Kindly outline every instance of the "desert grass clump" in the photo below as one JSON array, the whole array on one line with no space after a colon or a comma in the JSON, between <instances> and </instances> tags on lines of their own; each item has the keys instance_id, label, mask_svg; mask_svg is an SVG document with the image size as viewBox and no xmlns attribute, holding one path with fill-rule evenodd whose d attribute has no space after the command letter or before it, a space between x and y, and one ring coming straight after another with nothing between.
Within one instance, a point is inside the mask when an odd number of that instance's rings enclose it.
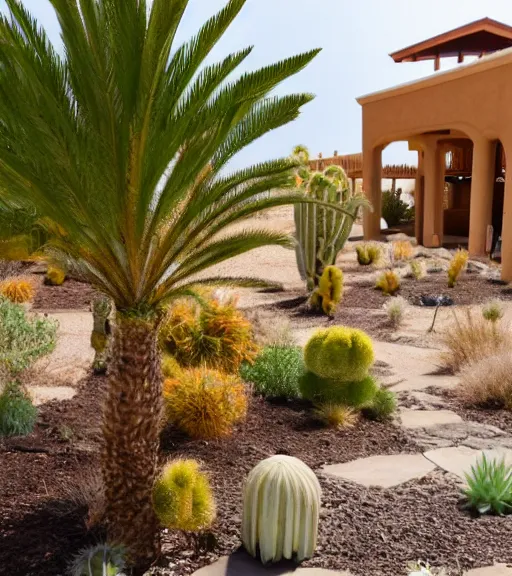
<instances>
[{"instance_id":1,"label":"desert grass clump","mask_svg":"<svg viewBox=\"0 0 512 576\"><path fill-rule=\"evenodd\" d=\"M244 385L238 376L230 375L211 369L202 367L184 370L179 377L171 378L164 381L163 390L167 413L169 422L193 438L216 438L229 435L232 431L234 424L245 417L247 409L247 399Z\"/></svg>"},{"instance_id":2,"label":"desert grass clump","mask_svg":"<svg viewBox=\"0 0 512 576\"><path fill-rule=\"evenodd\" d=\"M253 330L254 339L257 345L262 347L269 346L293 346L297 345L297 341L292 329L291 323L287 317L283 315L277 315L273 312L256 309L245 312L245 316L251 323Z\"/></svg>"},{"instance_id":3,"label":"desert grass clump","mask_svg":"<svg viewBox=\"0 0 512 576\"><path fill-rule=\"evenodd\" d=\"M160 329L160 340L164 352L173 355L181 366L186 367L205 366L231 373L237 373L241 364L246 361L252 362L259 350L255 342L251 323L237 307L235 298L224 301L206 297L199 302L189 299L178 302L171 308Z\"/></svg>"},{"instance_id":4,"label":"desert grass clump","mask_svg":"<svg viewBox=\"0 0 512 576\"><path fill-rule=\"evenodd\" d=\"M512 411L512 350L505 349L500 353L488 356L467 365L460 373L460 382L456 390L457 395L466 405L497 408L504 408Z\"/></svg>"},{"instance_id":5,"label":"desert grass clump","mask_svg":"<svg viewBox=\"0 0 512 576\"><path fill-rule=\"evenodd\" d=\"M482 314L485 319L489 321L494 323L500 321L504 314L504 309L502 301L498 299L493 299L484 304L482 308Z\"/></svg>"},{"instance_id":6,"label":"desert grass clump","mask_svg":"<svg viewBox=\"0 0 512 576\"><path fill-rule=\"evenodd\" d=\"M61 286L65 282L66 278L66 271L61 268L62 267L56 266L48 266L48 268L44 278L44 284L51 286Z\"/></svg>"},{"instance_id":7,"label":"desert grass clump","mask_svg":"<svg viewBox=\"0 0 512 576\"><path fill-rule=\"evenodd\" d=\"M388 270L379 275L375 287L380 290L386 295L392 296L400 289L401 281L399 276L397 272L393 270Z\"/></svg>"},{"instance_id":8,"label":"desert grass clump","mask_svg":"<svg viewBox=\"0 0 512 576\"><path fill-rule=\"evenodd\" d=\"M409 265L409 270L407 276L415 279L420 280L427 276L428 272L427 267L424 261L420 260L412 260Z\"/></svg>"},{"instance_id":9,"label":"desert grass clump","mask_svg":"<svg viewBox=\"0 0 512 576\"><path fill-rule=\"evenodd\" d=\"M410 260L414 255L414 248L410 241L406 240L399 240L392 242L392 252L394 261L403 261Z\"/></svg>"},{"instance_id":10,"label":"desert grass clump","mask_svg":"<svg viewBox=\"0 0 512 576\"><path fill-rule=\"evenodd\" d=\"M467 484L467 488L463 490L463 495L466 500L466 507L475 510L480 514L484 514L488 513L502 515L512 512L512 467L506 465L504 459L498 460L496 459L488 460L484 453L471 468L470 472L465 474Z\"/></svg>"},{"instance_id":11,"label":"desert grass clump","mask_svg":"<svg viewBox=\"0 0 512 576\"><path fill-rule=\"evenodd\" d=\"M266 346L258 355L253 364L245 363L241 366L240 374L244 381L251 383L255 393L270 399L294 399L300 397L299 380L304 370L303 353L301 348L296 346Z\"/></svg>"},{"instance_id":12,"label":"desert grass clump","mask_svg":"<svg viewBox=\"0 0 512 576\"><path fill-rule=\"evenodd\" d=\"M14 375L28 368L39 358L52 352L56 345L57 331L57 323L45 318L29 316L23 306L15 304L4 298L0 298L0 368Z\"/></svg>"},{"instance_id":13,"label":"desert grass clump","mask_svg":"<svg viewBox=\"0 0 512 576\"><path fill-rule=\"evenodd\" d=\"M32 301L35 293L33 281L24 277L13 277L5 280L0 283L0 295L6 298L11 302L19 304L26 303Z\"/></svg>"},{"instance_id":14,"label":"desert grass clump","mask_svg":"<svg viewBox=\"0 0 512 576\"><path fill-rule=\"evenodd\" d=\"M355 426L359 419L359 414L351 407L331 402L318 404L315 408L314 413L315 418L327 427L340 429L345 428L351 428Z\"/></svg>"},{"instance_id":15,"label":"desert grass clump","mask_svg":"<svg viewBox=\"0 0 512 576\"><path fill-rule=\"evenodd\" d=\"M30 398L17 382L8 382L0 395L0 436L18 436L30 434L33 431L37 417L37 409L33 404Z\"/></svg>"},{"instance_id":16,"label":"desert grass clump","mask_svg":"<svg viewBox=\"0 0 512 576\"><path fill-rule=\"evenodd\" d=\"M460 275L465 268L467 264L469 256L468 252L463 249L458 249L453 256L450 262L448 270L448 287L453 288L458 280Z\"/></svg>"},{"instance_id":17,"label":"desert grass clump","mask_svg":"<svg viewBox=\"0 0 512 576\"><path fill-rule=\"evenodd\" d=\"M399 296L391 299L386 302L383 307L387 315L390 325L395 329L399 328L403 323L406 312L407 312L408 304L407 300L404 298Z\"/></svg>"},{"instance_id":18,"label":"desert grass clump","mask_svg":"<svg viewBox=\"0 0 512 576\"><path fill-rule=\"evenodd\" d=\"M484 319L482 315L474 315L468 309L462 317L454 315L454 322L448 327L443 336L443 341L445 348L441 354L441 362L444 367L454 373L459 372L463 367L481 360L490 356L494 356L510 348L512 344L512 333L500 323L493 323Z\"/></svg>"},{"instance_id":19,"label":"desert grass clump","mask_svg":"<svg viewBox=\"0 0 512 576\"><path fill-rule=\"evenodd\" d=\"M201 471L199 463L191 459L178 459L168 463L156 480L153 489L153 506L157 517L162 525L169 529L195 533L208 528L213 522L215 518L215 502L207 475Z\"/></svg>"},{"instance_id":20,"label":"desert grass clump","mask_svg":"<svg viewBox=\"0 0 512 576\"><path fill-rule=\"evenodd\" d=\"M383 421L391 418L397 407L396 395L391 391L385 388L379 388L375 394L371 402L363 408L363 412L364 416L372 420Z\"/></svg>"},{"instance_id":21,"label":"desert grass clump","mask_svg":"<svg viewBox=\"0 0 512 576\"><path fill-rule=\"evenodd\" d=\"M356 252L359 265L378 265L382 261L383 253L381 248L378 244L374 243L364 243L356 246Z\"/></svg>"}]
</instances>

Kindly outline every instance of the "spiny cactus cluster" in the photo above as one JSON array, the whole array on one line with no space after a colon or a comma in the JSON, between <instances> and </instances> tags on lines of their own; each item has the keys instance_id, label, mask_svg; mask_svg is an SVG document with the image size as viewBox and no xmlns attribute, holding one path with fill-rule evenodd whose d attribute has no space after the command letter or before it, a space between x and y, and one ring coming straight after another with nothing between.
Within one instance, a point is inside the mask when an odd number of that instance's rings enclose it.
<instances>
[{"instance_id":1,"label":"spiny cactus cluster","mask_svg":"<svg viewBox=\"0 0 512 576\"><path fill-rule=\"evenodd\" d=\"M297 173L297 183L300 190L307 196L343 209L342 211L311 203L296 204L294 210L297 244L296 251L297 263L302 279L306 280L309 291L317 286L324 267L336 264L336 258L348 239L353 224L361 208L369 205L365 197L350 191L346 174L340 166L329 166L323 173L310 171L308 165L309 153L305 147L299 146L294 149L292 157L300 163Z\"/></svg>"},{"instance_id":2,"label":"spiny cactus cluster","mask_svg":"<svg viewBox=\"0 0 512 576\"><path fill-rule=\"evenodd\" d=\"M320 506L321 490L318 480L312 470L305 464L296 458L284 455L275 455L260 462L249 474L244 489L242 531L242 541L247 551L255 558L258 552L263 563L277 562L283 558L294 559L299 562L312 556L316 546Z\"/></svg>"},{"instance_id":3,"label":"spiny cactus cluster","mask_svg":"<svg viewBox=\"0 0 512 576\"><path fill-rule=\"evenodd\" d=\"M66 279L66 271L60 267L53 265L49 265L44 280L44 284L52 286L59 286L63 284Z\"/></svg>"},{"instance_id":4,"label":"spiny cactus cluster","mask_svg":"<svg viewBox=\"0 0 512 576\"><path fill-rule=\"evenodd\" d=\"M343 291L343 274L341 270L335 266L326 266L320 278L318 287L313 292L310 299L310 304L313 309L318 311L322 310L327 315L332 316L335 312L341 300Z\"/></svg>"},{"instance_id":5,"label":"spiny cactus cluster","mask_svg":"<svg viewBox=\"0 0 512 576\"><path fill-rule=\"evenodd\" d=\"M33 299L35 292L33 283L30 279L21 277L13 277L7 279L0 283L0 294L12 302L20 304L29 302Z\"/></svg>"},{"instance_id":6,"label":"spiny cactus cluster","mask_svg":"<svg viewBox=\"0 0 512 576\"><path fill-rule=\"evenodd\" d=\"M453 288L458 280L461 273L466 267L468 261L469 255L467 251L463 249L459 249L453 256L449 266L448 273L448 287Z\"/></svg>"},{"instance_id":7,"label":"spiny cactus cluster","mask_svg":"<svg viewBox=\"0 0 512 576\"><path fill-rule=\"evenodd\" d=\"M155 483L153 490L153 506L156 514L162 525L170 529L192 532L198 532L209 527L215 518L215 503L207 476L200 469L198 462L191 460L177 459L166 465Z\"/></svg>"}]
</instances>

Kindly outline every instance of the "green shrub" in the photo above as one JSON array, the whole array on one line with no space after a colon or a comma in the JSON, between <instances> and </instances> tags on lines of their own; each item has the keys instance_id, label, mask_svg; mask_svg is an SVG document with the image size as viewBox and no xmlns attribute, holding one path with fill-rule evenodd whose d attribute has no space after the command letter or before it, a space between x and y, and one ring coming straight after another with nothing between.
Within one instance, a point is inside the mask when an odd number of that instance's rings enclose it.
<instances>
[{"instance_id":1,"label":"green shrub","mask_svg":"<svg viewBox=\"0 0 512 576\"><path fill-rule=\"evenodd\" d=\"M17 382L8 382L0 395L0 435L5 436L14 436L30 434L33 430L37 417L37 409L33 404L31 400Z\"/></svg>"},{"instance_id":2,"label":"green shrub","mask_svg":"<svg viewBox=\"0 0 512 576\"><path fill-rule=\"evenodd\" d=\"M484 453L481 458L471 468L471 472L465 474L467 484L467 488L463 490L463 494L467 501L466 507L476 510L479 514L492 513L501 515L512 511L512 468L505 464L504 460L498 461L496 460L488 461Z\"/></svg>"},{"instance_id":3,"label":"green shrub","mask_svg":"<svg viewBox=\"0 0 512 576\"><path fill-rule=\"evenodd\" d=\"M382 216L390 228L404 222L411 222L414 218L414 207L410 207L406 202L401 199L402 191L400 188L395 191L387 190L382 193Z\"/></svg>"},{"instance_id":4,"label":"green shrub","mask_svg":"<svg viewBox=\"0 0 512 576\"><path fill-rule=\"evenodd\" d=\"M53 351L56 343L57 327L56 322L41 318L30 317L22 306L13 303L0 297L0 368L15 374L27 368L37 359Z\"/></svg>"},{"instance_id":5,"label":"green shrub","mask_svg":"<svg viewBox=\"0 0 512 576\"><path fill-rule=\"evenodd\" d=\"M326 266L319 280L319 284L312 294L310 300L310 304L313 309L318 311L322 310L326 315L333 316L342 298L343 290L343 275L342 270L335 266Z\"/></svg>"},{"instance_id":6,"label":"green shrub","mask_svg":"<svg viewBox=\"0 0 512 576\"><path fill-rule=\"evenodd\" d=\"M252 383L257 394L270 398L282 398L293 399L299 397L299 379L303 372L304 368L302 348L295 346L267 346L260 353L253 364L245 363L241 366L240 375L247 382Z\"/></svg>"},{"instance_id":7,"label":"green shrub","mask_svg":"<svg viewBox=\"0 0 512 576\"><path fill-rule=\"evenodd\" d=\"M354 381L346 382L336 379L323 378L310 371L304 373L300 379L300 392L304 398L314 403L328 403L339 404L355 408L360 408L371 403L378 389L378 385L373 377L368 375L359 381Z\"/></svg>"},{"instance_id":8,"label":"green shrub","mask_svg":"<svg viewBox=\"0 0 512 576\"><path fill-rule=\"evenodd\" d=\"M337 326L325 329L321 329L314 333L306 345L304 352L305 363L308 370L323 378L333 378L348 382L359 381L366 377L369 369L374 361L373 345L369 336L361 330L340 326Z\"/></svg>"},{"instance_id":9,"label":"green shrub","mask_svg":"<svg viewBox=\"0 0 512 576\"><path fill-rule=\"evenodd\" d=\"M380 275L377 279L375 287L380 290L386 295L392 296L400 289L401 283L400 277L396 271L392 270L387 270Z\"/></svg>"},{"instance_id":10,"label":"green shrub","mask_svg":"<svg viewBox=\"0 0 512 576\"><path fill-rule=\"evenodd\" d=\"M486 303L482 308L482 314L485 319L489 321L494 323L498 321L503 317L504 313L503 303L498 299L494 299Z\"/></svg>"},{"instance_id":11,"label":"green shrub","mask_svg":"<svg viewBox=\"0 0 512 576\"><path fill-rule=\"evenodd\" d=\"M395 411L396 411L397 405L396 397L394 393L384 388L378 388L374 397L370 404L364 407L363 413L368 418L374 420L382 421L390 418Z\"/></svg>"}]
</instances>

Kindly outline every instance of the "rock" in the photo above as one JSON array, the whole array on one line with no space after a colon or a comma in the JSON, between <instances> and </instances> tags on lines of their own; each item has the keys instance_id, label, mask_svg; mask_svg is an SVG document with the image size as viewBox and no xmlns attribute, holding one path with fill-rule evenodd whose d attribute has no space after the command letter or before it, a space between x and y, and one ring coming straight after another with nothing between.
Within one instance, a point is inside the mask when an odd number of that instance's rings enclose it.
<instances>
[{"instance_id":1,"label":"rock","mask_svg":"<svg viewBox=\"0 0 512 576\"><path fill-rule=\"evenodd\" d=\"M409 410L405 409L400 412L400 418L402 426L407 429L424 428L436 427L440 425L451 424L457 424L462 422L462 418L454 412L449 410Z\"/></svg>"},{"instance_id":2,"label":"rock","mask_svg":"<svg viewBox=\"0 0 512 576\"><path fill-rule=\"evenodd\" d=\"M71 399L76 395L76 391L74 388L67 386L28 386L28 391L33 401L34 405L38 406L45 403L55 400L62 401Z\"/></svg>"},{"instance_id":3,"label":"rock","mask_svg":"<svg viewBox=\"0 0 512 576\"><path fill-rule=\"evenodd\" d=\"M413 246L417 246L417 241L415 237L408 236L407 234L403 233L398 233L394 234L390 234L386 236L386 241L388 242L403 241L409 241Z\"/></svg>"},{"instance_id":4,"label":"rock","mask_svg":"<svg viewBox=\"0 0 512 576\"><path fill-rule=\"evenodd\" d=\"M445 248L427 248L422 246L417 249L416 257L421 257L438 259L445 260L451 260L453 255L450 251Z\"/></svg>"},{"instance_id":5,"label":"rock","mask_svg":"<svg viewBox=\"0 0 512 576\"><path fill-rule=\"evenodd\" d=\"M365 486L375 486L386 488L393 487L413 479L421 478L434 470L436 466L420 454L400 454L396 455L381 455L360 459L345 463L324 466L321 471L327 474Z\"/></svg>"},{"instance_id":6,"label":"rock","mask_svg":"<svg viewBox=\"0 0 512 576\"><path fill-rule=\"evenodd\" d=\"M499 459L504 458L508 464L512 464L512 451L504 448L497 448L490 450L475 450L466 446L460 446L456 447L442 448L425 452L424 455L430 461L446 471L456 475L464 480L464 473L469 473L472 467L483 454L490 459Z\"/></svg>"},{"instance_id":7,"label":"rock","mask_svg":"<svg viewBox=\"0 0 512 576\"><path fill-rule=\"evenodd\" d=\"M447 405L446 401L441 397L419 391L412 391L410 396L418 407L423 410L442 409L446 407Z\"/></svg>"},{"instance_id":8,"label":"rock","mask_svg":"<svg viewBox=\"0 0 512 576\"><path fill-rule=\"evenodd\" d=\"M470 273L483 274L487 274L489 270L489 266L486 264L482 262L474 260L469 260L467 264L467 272Z\"/></svg>"},{"instance_id":9,"label":"rock","mask_svg":"<svg viewBox=\"0 0 512 576\"><path fill-rule=\"evenodd\" d=\"M476 568L469 571L464 574L467 576L512 576L512 569L505 564L494 564L496 565L480 568Z\"/></svg>"},{"instance_id":10,"label":"rock","mask_svg":"<svg viewBox=\"0 0 512 576\"><path fill-rule=\"evenodd\" d=\"M214 563L199 570L193 573L193 576L283 576L289 574L295 576L351 576L346 572L333 571L319 568L305 568L299 567L293 562L285 561L275 564L267 566L263 566L259 561L254 559L248 554L242 550L229 556L224 556Z\"/></svg>"}]
</instances>

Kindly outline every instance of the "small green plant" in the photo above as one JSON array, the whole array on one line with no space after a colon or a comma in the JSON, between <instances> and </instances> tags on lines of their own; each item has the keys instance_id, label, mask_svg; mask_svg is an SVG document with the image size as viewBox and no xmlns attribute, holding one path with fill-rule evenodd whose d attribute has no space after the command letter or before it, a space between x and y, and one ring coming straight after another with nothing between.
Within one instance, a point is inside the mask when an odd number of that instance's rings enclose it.
<instances>
[{"instance_id":1,"label":"small green plant","mask_svg":"<svg viewBox=\"0 0 512 576\"><path fill-rule=\"evenodd\" d=\"M48 268L44 280L44 284L52 286L61 286L65 282L66 278L66 271L62 267L58 266L48 266Z\"/></svg>"},{"instance_id":2,"label":"small green plant","mask_svg":"<svg viewBox=\"0 0 512 576\"><path fill-rule=\"evenodd\" d=\"M359 414L352 408L344 405L331 402L327 402L317 405L314 411L314 416L327 427L334 428L350 428L355 426L359 418Z\"/></svg>"},{"instance_id":3,"label":"small green plant","mask_svg":"<svg viewBox=\"0 0 512 576\"><path fill-rule=\"evenodd\" d=\"M391 270L387 270L380 275L377 280L375 287L380 290L386 295L393 296L400 288L401 283L399 275L395 271Z\"/></svg>"},{"instance_id":4,"label":"small green plant","mask_svg":"<svg viewBox=\"0 0 512 576\"><path fill-rule=\"evenodd\" d=\"M503 317L504 313L503 303L497 299L493 299L486 303L482 308L482 314L485 319L489 321L494 323L499 321Z\"/></svg>"},{"instance_id":5,"label":"small green plant","mask_svg":"<svg viewBox=\"0 0 512 576\"><path fill-rule=\"evenodd\" d=\"M337 326L329 328L316 330L306 345L304 351L305 362L308 369L323 378L340 378L344 381L357 381L366 377L368 370L374 361L373 345L370 337L363 331L353 328L341 326Z\"/></svg>"},{"instance_id":6,"label":"small green plant","mask_svg":"<svg viewBox=\"0 0 512 576\"><path fill-rule=\"evenodd\" d=\"M465 474L467 484L467 488L463 490L463 494L467 501L466 507L476 510L480 514L492 513L501 515L511 512L512 508L512 468L505 464L504 459L498 460L488 460L484 453L471 468L471 472Z\"/></svg>"},{"instance_id":7,"label":"small green plant","mask_svg":"<svg viewBox=\"0 0 512 576\"><path fill-rule=\"evenodd\" d=\"M299 397L299 379L304 369L302 348L295 346L267 346L257 356L253 364L245 363L241 366L240 373L243 380L252 383L256 394L275 399L293 399Z\"/></svg>"},{"instance_id":8,"label":"small green plant","mask_svg":"<svg viewBox=\"0 0 512 576\"><path fill-rule=\"evenodd\" d=\"M312 294L310 300L311 307L315 310L322 310L326 315L333 316L341 300L343 291L343 274L341 270L335 266L326 266L319 280L319 284Z\"/></svg>"},{"instance_id":9,"label":"small green plant","mask_svg":"<svg viewBox=\"0 0 512 576\"><path fill-rule=\"evenodd\" d=\"M37 417L37 409L33 404L28 395L24 392L19 383L15 382L8 382L0 395L0 435L5 436L14 436L30 434L33 430Z\"/></svg>"},{"instance_id":10,"label":"small green plant","mask_svg":"<svg viewBox=\"0 0 512 576\"><path fill-rule=\"evenodd\" d=\"M410 207L406 202L401 199L403 189L399 188L396 190L387 190L382 193L382 216L387 223L388 227L392 227L404 222L410 222L414 217L414 207Z\"/></svg>"},{"instance_id":11,"label":"small green plant","mask_svg":"<svg viewBox=\"0 0 512 576\"><path fill-rule=\"evenodd\" d=\"M465 268L466 267L469 256L468 252L463 249L459 249L453 256L448 269L448 287L453 288L458 280L460 275Z\"/></svg>"},{"instance_id":12,"label":"small green plant","mask_svg":"<svg viewBox=\"0 0 512 576\"><path fill-rule=\"evenodd\" d=\"M153 505L156 515L163 526L170 529L196 533L207 528L212 524L215 517L215 503L207 476L201 471L198 463L194 460L177 459L167 464L156 481L153 490Z\"/></svg>"},{"instance_id":13,"label":"small green plant","mask_svg":"<svg viewBox=\"0 0 512 576\"><path fill-rule=\"evenodd\" d=\"M356 246L356 252L359 265L378 265L382 260L383 255L381 247L377 244L373 243L364 243Z\"/></svg>"},{"instance_id":14,"label":"small green plant","mask_svg":"<svg viewBox=\"0 0 512 576\"><path fill-rule=\"evenodd\" d=\"M56 343L57 327L56 322L46 319L35 317L29 317L24 308L5 299L0 297L0 368L12 374L16 374L27 368L39 358L53 351Z\"/></svg>"},{"instance_id":15,"label":"small green plant","mask_svg":"<svg viewBox=\"0 0 512 576\"><path fill-rule=\"evenodd\" d=\"M388 317L389 322L394 329L399 328L403 323L404 319L408 306L408 302L402 297L398 296L391 299L386 302L383 307Z\"/></svg>"},{"instance_id":16,"label":"small green plant","mask_svg":"<svg viewBox=\"0 0 512 576\"><path fill-rule=\"evenodd\" d=\"M397 404L396 395L391 391L384 388L378 388L370 404L364 407L363 414L368 418L372 420L383 421L389 419L397 409Z\"/></svg>"},{"instance_id":17,"label":"small green plant","mask_svg":"<svg viewBox=\"0 0 512 576\"><path fill-rule=\"evenodd\" d=\"M120 576L125 567L124 550L122 547L113 547L104 544L100 544L83 550L76 556L71 566L70 571L71 576Z\"/></svg>"},{"instance_id":18,"label":"small green plant","mask_svg":"<svg viewBox=\"0 0 512 576\"><path fill-rule=\"evenodd\" d=\"M407 240L396 240L392 244L393 261L399 261L403 260L405 261L409 260L413 257L414 253L414 248L411 242Z\"/></svg>"},{"instance_id":19,"label":"small green plant","mask_svg":"<svg viewBox=\"0 0 512 576\"><path fill-rule=\"evenodd\" d=\"M411 261L409 265L409 269L408 276L413 278L417 280L420 280L427 276L427 267L424 261L415 259Z\"/></svg>"}]
</instances>

